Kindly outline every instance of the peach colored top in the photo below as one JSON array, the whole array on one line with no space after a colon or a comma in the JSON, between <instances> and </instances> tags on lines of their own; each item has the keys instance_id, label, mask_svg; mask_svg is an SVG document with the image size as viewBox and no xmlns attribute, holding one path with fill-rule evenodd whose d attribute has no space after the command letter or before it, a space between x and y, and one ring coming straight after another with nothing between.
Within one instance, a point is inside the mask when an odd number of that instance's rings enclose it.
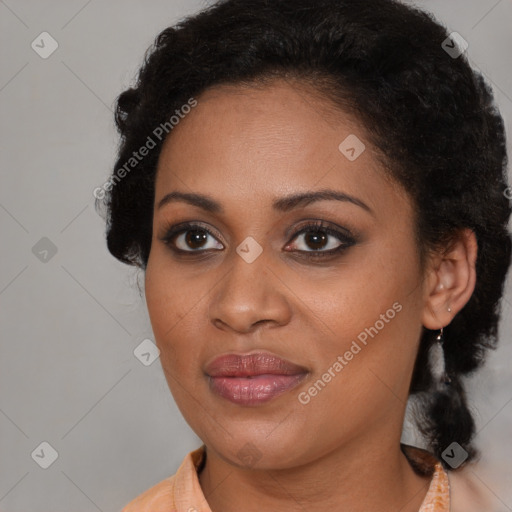
<instances>
[{"instance_id":1,"label":"peach colored top","mask_svg":"<svg viewBox=\"0 0 512 512\"><path fill-rule=\"evenodd\" d=\"M204 445L186 456L176 473L145 492L125 506L121 512L212 512L201 489L198 476L198 470L204 462L205 447ZM402 450L416 471L424 475L432 475L431 483L424 500L418 512L450 512L450 487L447 473L439 462L432 455L425 451L411 446L402 445Z\"/></svg>"},{"instance_id":2,"label":"peach colored top","mask_svg":"<svg viewBox=\"0 0 512 512\"><path fill-rule=\"evenodd\" d=\"M451 508L450 501L450 485L448 475L439 461L427 451L414 447L406 445L401 445L402 450L411 464L418 473L429 476L432 475L430 486L418 512L450 512Z\"/></svg>"}]
</instances>

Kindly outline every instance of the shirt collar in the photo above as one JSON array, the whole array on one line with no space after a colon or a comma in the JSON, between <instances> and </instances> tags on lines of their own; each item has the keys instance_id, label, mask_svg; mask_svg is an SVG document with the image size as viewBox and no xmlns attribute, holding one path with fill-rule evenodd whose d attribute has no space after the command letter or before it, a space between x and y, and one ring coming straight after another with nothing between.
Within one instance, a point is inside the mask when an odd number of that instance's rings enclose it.
<instances>
[{"instance_id":1,"label":"shirt collar","mask_svg":"<svg viewBox=\"0 0 512 512\"><path fill-rule=\"evenodd\" d=\"M406 445L401 445L402 450L415 470L420 474L432 476L428 491L418 512L450 512L450 489L448 475L440 462L428 452L419 448ZM174 510L178 512L212 512L202 491L198 476L198 471L205 462L205 444L201 447L189 453L185 458L175 475L172 482L173 486Z\"/></svg>"}]
</instances>

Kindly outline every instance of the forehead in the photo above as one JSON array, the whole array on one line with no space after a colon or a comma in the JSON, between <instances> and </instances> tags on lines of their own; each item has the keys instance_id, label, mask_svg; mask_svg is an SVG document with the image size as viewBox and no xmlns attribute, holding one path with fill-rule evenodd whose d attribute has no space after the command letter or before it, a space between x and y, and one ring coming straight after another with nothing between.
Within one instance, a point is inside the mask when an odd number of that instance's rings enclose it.
<instances>
[{"instance_id":1,"label":"forehead","mask_svg":"<svg viewBox=\"0 0 512 512\"><path fill-rule=\"evenodd\" d=\"M216 196L222 202L258 207L285 195L328 188L359 196L365 202L376 205L379 196L395 189L375 155L362 124L308 87L298 87L283 81L276 81L269 85L251 87L230 85L214 87L197 98L198 105L178 123L165 141L159 160L156 187L156 203L166 194L176 189L186 192L198 192Z\"/></svg>"}]
</instances>

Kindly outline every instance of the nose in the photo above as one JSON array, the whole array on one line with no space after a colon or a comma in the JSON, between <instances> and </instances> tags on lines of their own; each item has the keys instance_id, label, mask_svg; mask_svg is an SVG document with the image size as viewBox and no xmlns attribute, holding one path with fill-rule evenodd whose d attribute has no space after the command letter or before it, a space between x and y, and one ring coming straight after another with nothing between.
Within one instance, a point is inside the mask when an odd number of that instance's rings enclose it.
<instances>
[{"instance_id":1,"label":"nose","mask_svg":"<svg viewBox=\"0 0 512 512\"><path fill-rule=\"evenodd\" d=\"M210 320L218 329L235 331L239 333L250 333L261 325L278 326L286 325L290 321L291 313L290 304L286 296L286 288L281 281L270 267L263 253L253 263L248 263L237 254L233 254L230 271L224 277L210 296L209 313Z\"/></svg>"}]
</instances>

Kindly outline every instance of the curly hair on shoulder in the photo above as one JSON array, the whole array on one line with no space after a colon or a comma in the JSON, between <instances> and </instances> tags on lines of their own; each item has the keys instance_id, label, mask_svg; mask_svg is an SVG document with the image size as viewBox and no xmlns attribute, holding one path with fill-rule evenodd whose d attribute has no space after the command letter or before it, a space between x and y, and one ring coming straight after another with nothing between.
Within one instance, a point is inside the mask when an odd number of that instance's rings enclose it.
<instances>
[{"instance_id":1,"label":"curly hair on shoulder","mask_svg":"<svg viewBox=\"0 0 512 512\"><path fill-rule=\"evenodd\" d=\"M343 109L350 109L366 127L372 144L380 150L386 170L409 193L415 205L417 240L422 260L431 250L445 247L464 227L473 230L478 241L477 280L473 296L445 329L446 368L453 381L445 391L433 391L427 355L437 333L424 328L409 393L419 397L422 413L418 424L433 452L440 458L444 449L454 440L466 449L470 461L477 453L472 444L476 426L467 406L462 378L482 365L487 350L496 347L502 292L511 257L511 237L507 228L511 210L507 189L507 159L504 123L496 107L490 87L469 64L464 54L455 59L441 48L449 33L432 15L394 0L223 0L161 32L147 52L134 86L121 93L117 100L116 122L121 138L115 169L119 169L144 145L156 127L164 125L184 105L210 87L222 84L256 84L277 77L307 82ZM107 242L110 252L119 260L145 269L150 254L155 176L158 157L165 137L153 137L156 146L121 179L111 184L101 198L107 209Z\"/></svg>"}]
</instances>

